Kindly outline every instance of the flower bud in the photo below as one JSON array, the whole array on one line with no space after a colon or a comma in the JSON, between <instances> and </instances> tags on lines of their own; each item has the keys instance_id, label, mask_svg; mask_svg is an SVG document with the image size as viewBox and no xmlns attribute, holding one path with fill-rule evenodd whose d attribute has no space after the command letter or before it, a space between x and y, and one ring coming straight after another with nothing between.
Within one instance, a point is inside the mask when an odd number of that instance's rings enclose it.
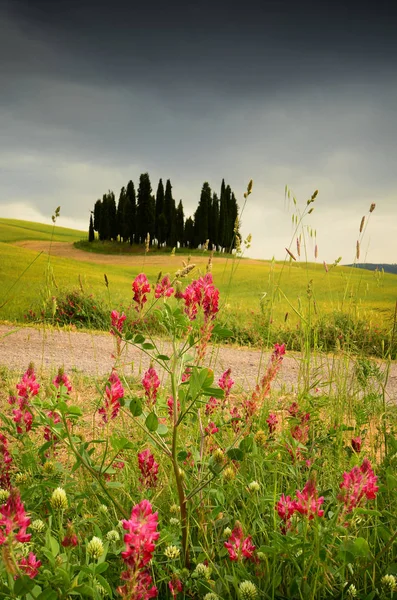
<instances>
[{"instance_id":1,"label":"flower bud","mask_svg":"<svg viewBox=\"0 0 397 600\"><path fill-rule=\"evenodd\" d=\"M87 552L88 556L96 560L100 558L103 555L104 551L103 543L101 539L95 536L91 539L91 540L87 545Z\"/></svg>"},{"instance_id":2,"label":"flower bud","mask_svg":"<svg viewBox=\"0 0 397 600\"><path fill-rule=\"evenodd\" d=\"M51 497L50 501L51 507L55 510L66 510L68 507L68 502L65 490L63 488L59 487L55 489Z\"/></svg>"}]
</instances>

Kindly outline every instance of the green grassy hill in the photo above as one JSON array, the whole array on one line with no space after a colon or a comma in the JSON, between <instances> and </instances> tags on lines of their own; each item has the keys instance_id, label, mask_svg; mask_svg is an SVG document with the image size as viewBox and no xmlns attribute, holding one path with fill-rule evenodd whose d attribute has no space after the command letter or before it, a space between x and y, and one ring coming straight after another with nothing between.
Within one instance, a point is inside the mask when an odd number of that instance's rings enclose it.
<instances>
[{"instance_id":1,"label":"green grassy hill","mask_svg":"<svg viewBox=\"0 0 397 600\"><path fill-rule=\"evenodd\" d=\"M0 242L10 243L27 240L48 240L70 242L78 241L84 236L84 232L76 230L60 227L56 225L49 225L20 220L0 218Z\"/></svg>"},{"instance_id":2,"label":"green grassy hill","mask_svg":"<svg viewBox=\"0 0 397 600\"><path fill-rule=\"evenodd\" d=\"M257 343L272 330L281 339L303 336L303 325L312 329L318 327L320 337L338 335L341 339L346 335L342 330L348 326L353 328L349 335L360 338L366 330L377 343L382 343L376 336L390 334L397 294L396 275L375 273L361 269L338 266L326 272L322 265L300 262L272 262L247 259L240 261L229 258L214 258L212 269L215 283L220 290L223 320L235 333L235 338L243 343ZM107 305L107 310L122 308L126 310L131 301L131 282L138 273L145 272L152 284L156 281L159 271L174 273L182 266L182 258L178 256L135 256L125 257L123 265L116 262L122 258L114 256L114 264L99 264L91 253L87 253L87 262L54 256L13 245L12 241L51 239L53 226L0 219L0 312L0 320L22 321L31 307L37 312L52 296L58 296L66 290L80 289L81 284L86 295L92 294ZM73 241L81 237L81 232L55 227L53 241ZM191 278L205 272L208 254L192 256L192 261L198 265ZM109 280L109 288L105 287L104 273ZM354 324L360 322L359 332Z\"/></svg>"}]
</instances>

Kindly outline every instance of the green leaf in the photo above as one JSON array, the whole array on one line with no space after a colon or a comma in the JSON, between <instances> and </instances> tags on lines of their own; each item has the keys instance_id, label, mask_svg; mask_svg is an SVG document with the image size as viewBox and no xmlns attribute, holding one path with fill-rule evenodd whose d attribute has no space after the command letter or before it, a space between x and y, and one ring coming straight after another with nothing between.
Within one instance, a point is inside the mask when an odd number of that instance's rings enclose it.
<instances>
[{"instance_id":1,"label":"green leaf","mask_svg":"<svg viewBox=\"0 0 397 600\"><path fill-rule=\"evenodd\" d=\"M253 435L249 435L241 440L239 447L244 453L251 452L252 452L254 444L254 440Z\"/></svg>"},{"instance_id":2,"label":"green leaf","mask_svg":"<svg viewBox=\"0 0 397 600\"><path fill-rule=\"evenodd\" d=\"M142 406L141 400L138 398L132 398L129 405L130 411L134 417L137 417L141 415L143 411Z\"/></svg>"},{"instance_id":3,"label":"green leaf","mask_svg":"<svg viewBox=\"0 0 397 600\"><path fill-rule=\"evenodd\" d=\"M147 417L145 421L145 424L147 428L150 432L154 432L157 431L159 423L158 422L158 418L154 412L151 412Z\"/></svg>"},{"instance_id":4,"label":"green leaf","mask_svg":"<svg viewBox=\"0 0 397 600\"><path fill-rule=\"evenodd\" d=\"M243 460L244 456L244 455L243 451L239 448L232 448L228 450L226 454L231 460L235 460L239 461Z\"/></svg>"},{"instance_id":5,"label":"green leaf","mask_svg":"<svg viewBox=\"0 0 397 600\"><path fill-rule=\"evenodd\" d=\"M141 345L143 349L150 350L154 349L154 345L150 343L142 343Z\"/></svg>"},{"instance_id":6,"label":"green leaf","mask_svg":"<svg viewBox=\"0 0 397 600\"><path fill-rule=\"evenodd\" d=\"M180 451L177 456L179 462L180 461L184 461L186 459L188 455L187 451Z\"/></svg>"},{"instance_id":7,"label":"green leaf","mask_svg":"<svg viewBox=\"0 0 397 600\"><path fill-rule=\"evenodd\" d=\"M222 327L221 325L217 324L216 324L212 332L212 336L215 336L222 339L230 337L234 336L232 331Z\"/></svg>"},{"instance_id":8,"label":"green leaf","mask_svg":"<svg viewBox=\"0 0 397 600\"><path fill-rule=\"evenodd\" d=\"M134 449L134 445L126 438L117 436L116 434L115 434L110 437L110 442L113 450L117 452L124 449Z\"/></svg>"},{"instance_id":9,"label":"green leaf","mask_svg":"<svg viewBox=\"0 0 397 600\"><path fill-rule=\"evenodd\" d=\"M30 592L33 588L36 585L34 580L29 578L27 575L22 575L22 576L18 578L15 582L14 587L14 591L17 596L21 596Z\"/></svg>"},{"instance_id":10,"label":"green leaf","mask_svg":"<svg viewBox=\"0 0 397 600\"><path fill-rule=\"evenodd\" d=\"M133 334L131 332L127 332L124 337L125 341L131 341L133 338Z\"/></svg>"},{"instance_id":11,"label":"green leaf","mask_svg":"<svg viewBox=\"0 0 397 600\"><path fill-rule=\"evenodd\" d=\"M157 430L158 435L163 436L167 435L168 433L168 427L164 424L159 424Z\"/></svg>"},{"instance_id":12,"label":"green leaf","mask_svg":"<svg viewBox=\"0 0 397 600\"><path fill-rule=\"evenodd\" d=\"M95 573L96 575L104 572L108 569L110 563L104 562L103 563L97 564L95 568Z\"/></svg>"},{"instance_id":13,"label":"green leaf","mask_svg":"<svg viewBox=\"0 0 397 600\"><path fill-rule=\"evenodd\" d=\"M141 344L145 341L145 337L143 335L139 334L137 334L134 339L134 343L137 344Z\"/></svg>"},{"instance_id":14,"label":"green leaf","mask_svg":"<svg viewBox=\"0 0 397 600\"><path fill-rule=\"evenodd\" d=\"M165 361L169 361L170 359L171 358L166 355L160 354L155 357L159 360Z\"/></svg>"},{"instance_id":15,"label":"green leaf","mask_svg":"<svg viewBox=\"0 0 397 600\"><path fill-rule=\"evenodd\" d=\"M56 591L51 589L52 588L47 588L37 596L36 595L36 600L57 600L58 596L57 592Z\"/></svg>"},{"instance_id":16,"label":"green leaf","mask_svg":"<svg viewBox=\"0 0 397 600\"><path fill-rule=\"evenodd\" d=\"M225 391L220 388L206 387L202 389L202 394L205 396L211 396L219 399L223 399L224 397L224 392Z\"/></svg>"},{"instance_id":17,"label":"green leaf","mask_svg":"<svg viewBox=\"0 0 397 600\"><path fill-rule=\"evenodd\" d=\"M66 411L69 416L82 416L83 413L81 409L77 406L67 406L67 411Z\"/></svg>"}]
</instances>

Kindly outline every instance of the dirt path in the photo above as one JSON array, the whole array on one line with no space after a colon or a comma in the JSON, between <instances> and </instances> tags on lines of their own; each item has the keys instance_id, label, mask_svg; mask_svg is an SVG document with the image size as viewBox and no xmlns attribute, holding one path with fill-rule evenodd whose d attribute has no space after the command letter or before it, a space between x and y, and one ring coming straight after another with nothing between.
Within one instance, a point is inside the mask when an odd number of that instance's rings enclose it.
<instances>
[{"instance_id":1,"label":"dirt path","mask_svg":"<svg viewBox=\"0 0 397 600\"><path fill-rule=\"evenodd\" d=\"M64 258L91 263L121 266L130 266L138 263L141 264L144 256L135 254L128 255L106 254L93 253L84 251L75 247L73 243L67 242L52 242L51 247L51 255ZM41 252L48 254L50 250L50 243L47 241L26 240L26 241L15 242L14 245L25 248L32 251ZM157 266L161 268L165 266L169 267L170 263L170 254L152 254L149 252L145 259L145 263L149 266ZM204 256L194 255L194 264L206 264L208 260L208 255ZM175 255L175 262L176 268L180 268L181 259L181 255ZM214 257L212 262L219 262L223 263L228 259L221 257ZM265 262L253 259L245 259L250 261L250 264L259 264L263 265Z\"/></svg>"},{"instance_id":2,"label":"dirt path","mask_svg":"<svg viewBox=\"0 0 397 600\"><path fill-rule=\"evenodd\" d=\"M43 372L53 371L62 365L68 373L76 372L91 375L109 374L113 365L114 339L109 333L86 333L27 327L17 328L0 324L0 366L5 366L13 370L21 371L25 370L29 362L33 361L37 369ZM263 372L269 359L269 352L262 356L259 350L236 347L223 347L209 351L206 364L214 369L216 378L227 368L231 367L234 380L244 389L250 389L255 383L259 372ZM325 356L318 356L311 366L312 383L324 388L324 393L336 378L345 377L347 364L342 360L335 361ZM297 388L300 369L300 354L287 355L277 380L277 387L290 392ZM137 375L149 367L149 359L138 350L130 346L123 354L124 373ZM397 363L392 363L387 389L388 400L397 402ZM167 353L167 343L159 342L159 352ZM349 376L347 386L352 385L353 377Z\"/></svg>"}]
</instances>

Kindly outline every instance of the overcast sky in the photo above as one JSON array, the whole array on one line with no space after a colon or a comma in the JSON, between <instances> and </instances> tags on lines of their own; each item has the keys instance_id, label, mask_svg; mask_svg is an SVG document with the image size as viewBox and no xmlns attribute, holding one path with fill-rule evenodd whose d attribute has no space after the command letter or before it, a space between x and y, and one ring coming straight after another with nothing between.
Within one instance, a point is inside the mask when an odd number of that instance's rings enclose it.
<instances>
[{"instance_id":1,"label":"overcast sky","mask_svg":"<svg viewBox=\"0 0 397 600\"><path fill-rule=\"evenodd\" d=\"M186 217L194 212L204 180L219 194L222 177L232 186L242 207L244 190L251 177L255 184L242 216L242 234L253 233L251 255L260 258L283 258L292 236L291 210L283 198L286 183L303 205L317 187L319 198L306 224L316 230L320 261L333 262L340 254L346 264L353 260L360 221L372 202L377 203L363 242L362 258L370 262L397 262L397 69L396 2L381 0L368 4L354 0L305 2L294 0L201 1L178 3L125 0L0 0L0 216L49 222L55 207L61 205L60 225L88 229L89 212L97 199L110 188L117 194L130 178L137 184L140 173L148 171L155 191L159 178L171 179L175 200L183 199Z\"/></svg>"}]
</instances>

